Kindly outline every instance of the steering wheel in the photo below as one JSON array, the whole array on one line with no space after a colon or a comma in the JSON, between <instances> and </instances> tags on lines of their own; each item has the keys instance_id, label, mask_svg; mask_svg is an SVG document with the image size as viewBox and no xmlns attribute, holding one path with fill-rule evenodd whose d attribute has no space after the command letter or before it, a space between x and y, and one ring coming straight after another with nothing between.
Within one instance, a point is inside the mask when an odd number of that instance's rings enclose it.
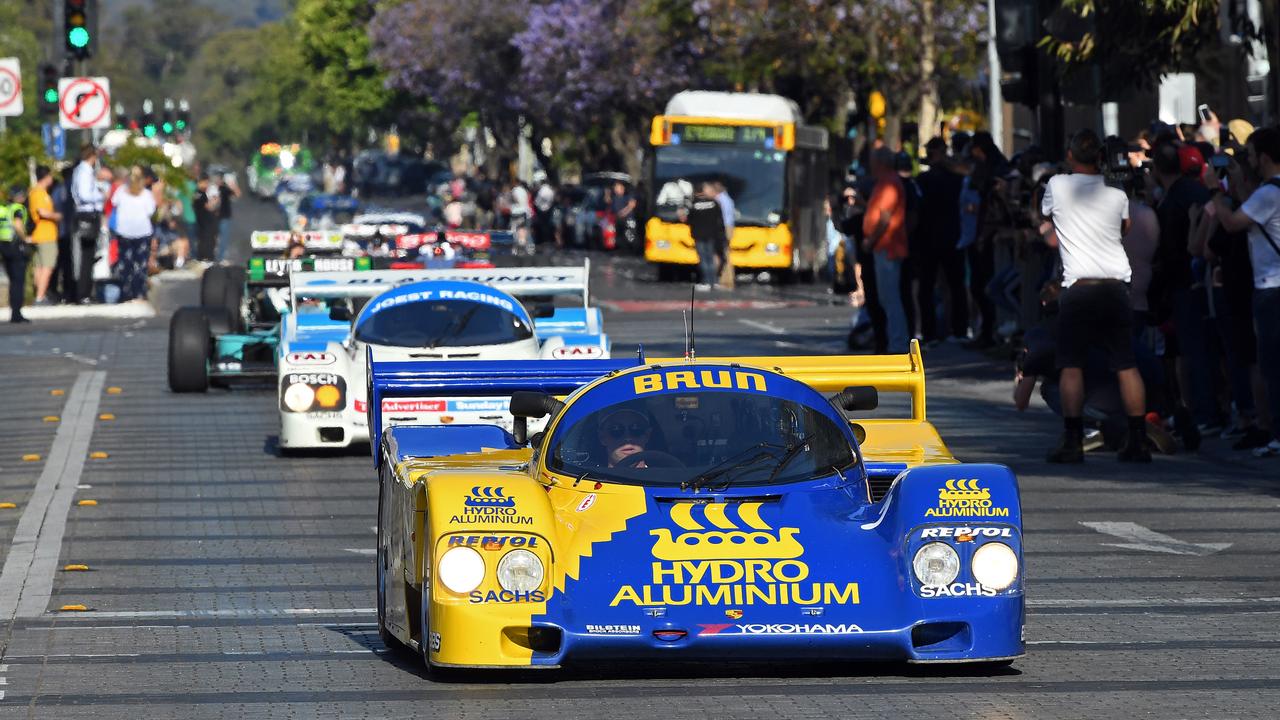
<instances>
[{"instance_id":1,"label":"steering wheel","mask_svg":"<svg viewBox=\"0 0 1280 720\"><path fill-rule=\"evenodd\" d=\"M687 467L680 459L668 453L655 450L645 450L625 457L617 465L626 468L634 468L642 461L652 467Z\"/></svg>"}]
</instances>

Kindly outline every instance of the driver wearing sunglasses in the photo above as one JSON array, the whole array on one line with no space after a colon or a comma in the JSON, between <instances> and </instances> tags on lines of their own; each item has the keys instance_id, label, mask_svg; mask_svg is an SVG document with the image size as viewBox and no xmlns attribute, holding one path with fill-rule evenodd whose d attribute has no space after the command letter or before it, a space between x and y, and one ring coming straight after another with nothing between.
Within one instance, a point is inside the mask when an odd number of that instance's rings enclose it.
<instances>
[{"instance_id":1,"label":"driver wearing sunglasses","mask_svg":"<svg viewBox=\"0 0 1280 720\"><path fill-rule=\"evenodd\" d=\"M651 426L647 417L638 411L627 409L623 409L611 413L602 420L599 427L598 438L605 449L608 466L615 467L628 457L644 451L651 437ZM647 468L646 463L642 461L632 466L636 468Z\"/></svg>"}]
</instances>

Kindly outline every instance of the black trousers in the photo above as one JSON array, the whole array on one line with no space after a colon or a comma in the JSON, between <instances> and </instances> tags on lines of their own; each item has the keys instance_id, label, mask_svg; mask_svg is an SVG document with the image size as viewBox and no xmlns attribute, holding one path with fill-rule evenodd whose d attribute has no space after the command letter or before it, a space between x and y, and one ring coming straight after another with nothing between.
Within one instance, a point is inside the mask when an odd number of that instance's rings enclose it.
<instances>
[{"instance_id":1,"label":"black trousers","mask_svg":"<svg viewBox=\"0 0 1280 720\"><path fill-rule=\"evenodd\" d=\"M74 303L78 302L76 272L72 247L73 239L73 234L60 233L57 242L57 257L54 271L50 284L50 290L58 296L61 300Z\"/></svg>"},{"instance_id":2,"label":"black trousers","mask_svg":"<svg viewBox=\"0 0 1280 720\"><path fill-rule=\"evenodd\" d=\"M981 321L981 328L977 336L980 340L995 341L996 309L994 303L987 294L986 289L994 275L994 242L989 238L980 238L967 249L969 264L971 294L978 307Z\"/></svg>"},{"instance_id":3,"label":"black trousers","mask_svg":"<svg viewBox=\"0 0 1280 720\"><path fill-rule=\"evenodd\" d=\"M918 284L918 299L921 315L921 333L926 341L943 339L946 335L940 335L937 327L936 294L939 272L946 281L950 302L950 331L953 336L963 338L967 336L969 327L968 300L964 279L965 271L965 255L953 247L943 251L932 250L922 253L917 262Z\"/></svg>"},{"instance_id":4,"label":"black trousers","mask_svg":"<svg viewBox=\"0 0 1280 720\"><path fill-rule=\"evenodd\" d=\"M78 251L79 265L76 269L76 299L80 300L93 297L94 282L93 277L93 270L95 262L100 229L101 215L96 213L77 213L77 222L74 242L78 244Z\"/></svg>"},{"instance_id":5,"label":"black trousers","mask_svg":"<svg viewBox=\"0 0 1280 720\"><path fill-rule=\"evenodd\" d=\"M19 314L24 300L27 263L27 258L20 245L17 241L0 242L0 259L3 263L9 282L9 306L11 310L11 317Z\"/></svg>"},{"instance_id":6,"label":"black trousers","mask_svg":"<svg viewBox=\"0 0 1280 720\"><path fill-rule=\"evenodd\" d=\"M873 333L873 353L878 354L886 354L888 345L887 322L885 311L879 300L873 257L869 252L859 251L859 263L861 267L861 277L864 290L865 300L864 310L868 313Z\"/></svg>"}]
</instances>

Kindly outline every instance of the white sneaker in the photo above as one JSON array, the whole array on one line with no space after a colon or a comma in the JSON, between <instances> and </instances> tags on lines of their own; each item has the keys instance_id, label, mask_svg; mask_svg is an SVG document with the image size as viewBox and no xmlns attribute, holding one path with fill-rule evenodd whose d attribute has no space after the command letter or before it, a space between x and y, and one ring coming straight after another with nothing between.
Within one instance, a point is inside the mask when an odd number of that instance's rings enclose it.
<instances>
[{"instance_id":1,"label":"white sneaker","mask_svg":"<svg viewBox=\"0 0 1280 720\"><path fill-rule=\"evenodd\" d=\"M695 286L695 290L699 292L709 292L711 289L711 285L706 283L697 283Z\"/></svg>"},{"instance_id":2,"label":"white sneaker","mask_svg":"<svg viewBox=\"0 0 1280 720\"><path fill-rule=\"evenodd\" d=\"M1280 456L1280 440L1272 440L1267 445L1256 448L1252 451L1253 456L1260 458L1265 457Z\"/></svg>"}]
</instances>

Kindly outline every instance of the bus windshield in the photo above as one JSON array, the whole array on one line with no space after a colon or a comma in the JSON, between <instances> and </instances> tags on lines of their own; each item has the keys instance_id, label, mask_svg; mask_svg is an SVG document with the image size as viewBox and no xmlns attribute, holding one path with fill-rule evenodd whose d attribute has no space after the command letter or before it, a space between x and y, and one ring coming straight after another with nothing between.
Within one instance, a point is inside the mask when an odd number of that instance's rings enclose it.
<instances>
[{"instance_id":1,"label":"bus windshield","mask_svg":"<svg viewBox=\"0 0 1280 720\"><path fill-rule=\"evenodd\" d=\"M657 192L654 207L657 215L667 222L678 222L677 209L691 201L689 195L700 181L719 180L723 182L736 207L736 225L776 226L785 207L785 152L757 147L726 145L687 145L660 146L655 153L653 186Z\"/></svg>"}]
</instances>

